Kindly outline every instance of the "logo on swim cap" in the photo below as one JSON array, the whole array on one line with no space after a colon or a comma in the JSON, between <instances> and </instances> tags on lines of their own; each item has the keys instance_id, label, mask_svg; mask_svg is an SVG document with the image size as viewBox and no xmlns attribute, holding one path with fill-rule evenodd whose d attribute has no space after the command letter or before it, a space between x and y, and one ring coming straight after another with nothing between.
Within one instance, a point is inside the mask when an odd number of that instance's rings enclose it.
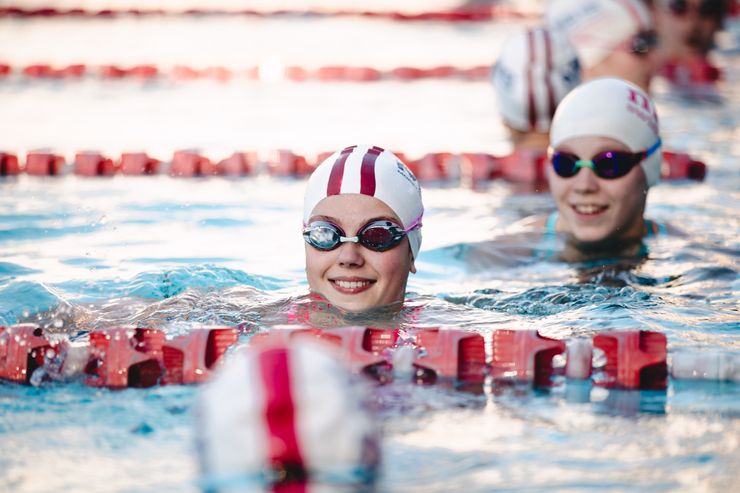
<instances>
[{"instance_id":1,"label":"logo on swim cap","mask_svg":"<svg viewBox=\"0 0 740 493\"><path fill-rule=\"evenodd\" d=\"M658 134L658 118L657 113L646 94L629 87L629 97L627 109L643 121L650 127L652 131Z\"/></svg>"},{"instance_id":2,"label":"logo on swim cap","mask_svg":"<svg viewBox=\"0 0 740 493\"><path fill-rule=\"evenodd\" d=\"M406 179L413 185L418 188L418 181L416 178L404 164L399 161L396 161L398 173L402 175Z\"/></svg>"}]
</instances>

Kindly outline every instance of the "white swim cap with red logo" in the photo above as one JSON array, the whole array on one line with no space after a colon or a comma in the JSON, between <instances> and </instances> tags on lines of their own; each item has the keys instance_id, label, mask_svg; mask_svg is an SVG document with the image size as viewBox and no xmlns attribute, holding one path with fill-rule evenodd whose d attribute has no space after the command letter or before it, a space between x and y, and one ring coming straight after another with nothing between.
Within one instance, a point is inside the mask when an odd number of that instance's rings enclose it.
<instances>
[{"instance_id":1,"label":"white swim cap with red logo","mask_svg":"<svg viewBox=\"0 0 740 493\"><path fill-rule=\"evenodd\" d=\"M544 28L533 28L514 35L504 43L491 75L501 115L505 123L514 129L525 132L534 131L547 132L557 105L580 81L580 71L579 62L575 51L563 34Z\"/></svg>"},{"instance_id":2,"label":"white swim cap with red logo","mask_svg":"<svg viewBox=\"0 0 740 493\"><path fill-rule=\"evenodd\" d=\"M608 137L623 143L633 152L644 152L657 144L660 140L658 116L654 104L643 90L633 84L618 78L600 78L586 83L573 90L559 105L554 117L550 133L550 146L555 149L566 140L576 137L593 136ZM641 162L648 186L652 186L659 181L662 161L662 153L659 147L654 153ZM591 156L582 156L585 160Z\"/></svg>"},{"instance_id":3,"label":"white swim cap with red logo","mask_svg":"<svg viewBox=\"0 0 740 493\"><path fill-rule=\"evenodd\" d=\"M550 0L545 13L546 23L551 28L565 33L572 45L576 48L581 63L584 68L589 68L598 64L621 44L628 41L639 32L653 30L653 21L652 16L642 0Z\"/></svg>"},{"instance_id":4,"label":"white swim cap with red logo","mask_svg":"<svg viewBox=\"0 0 740 493\"><path fill-rule=\"evenodd\" d=\"M248 347L234 353L202 389L197 402L197 444L204 491L266 491L271 483L287 480L314 485L330 481L356 486L373 480L379 461L379 436L368 407L368 389L340 363L334 348L310 338L296 337L292 341Z\"/></svg>"},{"instance_id":5,"label":"white swim cap with red logo","mask_svg":"<svg viewBox=\"0 0 740 493\"><path fill-rule=\"evenodd\" d=\"M407 233L413 257L417 258L421 243L421 221L424 211L419 183L408 167L391 152L376 146L357 146L348 147L333 154L322 162L310 176L305 192L303 222L307 223L316 205L325 198L333 195L360 194L374 197L387 205L399 218L405 229L420 225Z\"/></svg>"}]
</instances>

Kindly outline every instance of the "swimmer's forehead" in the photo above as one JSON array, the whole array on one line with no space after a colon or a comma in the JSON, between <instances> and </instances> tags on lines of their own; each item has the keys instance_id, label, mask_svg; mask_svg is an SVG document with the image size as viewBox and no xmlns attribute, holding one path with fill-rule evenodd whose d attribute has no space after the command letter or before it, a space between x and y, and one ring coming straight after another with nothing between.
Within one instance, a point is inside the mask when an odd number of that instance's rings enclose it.
<instances>
[{"instance_id":1,"label":"swimmer's forehead","mask_svg":"<svg viewBox=\"0 0 740 493\"><path fill-rule=\"evenodd\" d=\"M555 147L558 150L572 151L576 148L582 148L586 146L590 148L596 148L600 150L621 150L630 151L629 146L620 140L609 137L597 136L584 136L574 137L564 140Z\"/></svg>"},{"instance_id":2,"label":"swimmer's forehead","mask_svg":"<svg viewBox=\"0 0 740 493\"><path fill-rule=\"evenodd\" d=\"M309 216L309 221L322 220L332 220L332 222L367 222L373 220L389 220L400 223L400 219L389 206L379 199L365 195L359 194L341 194L327 197L321 200L314 208Z\"/></svg>"}]
</instances>

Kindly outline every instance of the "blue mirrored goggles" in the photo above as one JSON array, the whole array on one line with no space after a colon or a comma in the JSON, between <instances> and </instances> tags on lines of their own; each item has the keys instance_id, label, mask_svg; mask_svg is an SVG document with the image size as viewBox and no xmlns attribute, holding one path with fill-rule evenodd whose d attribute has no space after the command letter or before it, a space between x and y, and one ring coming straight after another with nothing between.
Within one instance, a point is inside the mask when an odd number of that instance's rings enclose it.
<instances>
[{"instance_id":1,"label":"blue mirrored goggles","mask_svg":"<svg viewBox=\"0 0 740 493\"><path fill-rule=\"evenodd\" d=\"M645 159L655 153L661 146L662 142L659 138L656 143L645 151L634 153L626 151L608 151L600 153L590 159L582 159L571 153L550 150L550 157L554 170L558 176L565 178L573 177L584 167L591 168L599 178L608 179L616 179L626 175L637 165Z\"/></svg>"},{"instance_id":2,"label":"blue mirrored goggles","mask_svg":"<svg viewBox=\"0 0 740 493\"><path fill-rule=\"evenodd\" d=\"M388 220L380 220L372 221L363 226L354 237L347 237L345 232L339 227L331 222L319 220L310 223L303 229L303 236L306 243L321 251L329 251L335 249L345 242L351 242L358 243L364 247L377 252L387 251L399 245L409 232L421 226L420 221L415 221L406 229Z\"/></svg>"}]
</instances>

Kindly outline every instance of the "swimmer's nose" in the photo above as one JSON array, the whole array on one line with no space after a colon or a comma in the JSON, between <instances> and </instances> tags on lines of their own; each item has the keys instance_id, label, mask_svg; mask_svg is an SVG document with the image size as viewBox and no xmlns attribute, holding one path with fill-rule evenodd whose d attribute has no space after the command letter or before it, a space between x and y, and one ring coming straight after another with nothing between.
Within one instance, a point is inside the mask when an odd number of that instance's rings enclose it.
<instances>
[{"instance_id":1,"label":"swimmer's nose","mask_svg":"<svg viewBox=\"0 0 740 493\"><path fill-rule=\"evenodd\" d=\"M598 178L590 168L582 168L571 180L575 180L573 184L573 189L578 193L591 193L596 192L599 188Z\"/></svg>"},{"instance_id":2,"label":"swimmer's nose","mask_svg":"<svg viewBox=\"0 0 740 493\"><path fill-rule=\"evenodd\" d=\"M337 259L338 263L343 266L348 267L362 266L364 264L363 247L357 243L353 242L348 242L340 244L339 248L339 255Z\"/></svg>"}]
</instances>

